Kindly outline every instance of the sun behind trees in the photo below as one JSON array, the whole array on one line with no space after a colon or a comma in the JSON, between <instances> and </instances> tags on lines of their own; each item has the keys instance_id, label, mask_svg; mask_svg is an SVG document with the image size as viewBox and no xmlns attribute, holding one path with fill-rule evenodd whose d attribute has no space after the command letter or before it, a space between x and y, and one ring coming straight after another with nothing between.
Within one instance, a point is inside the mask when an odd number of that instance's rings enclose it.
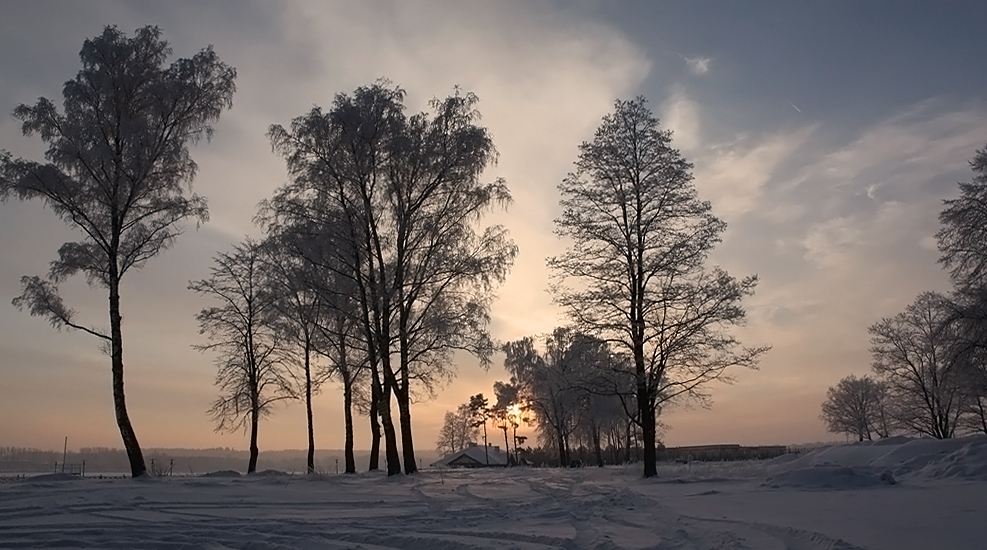
<instances>
[{"instance_id":1,"label":"sun behind trees","mask_svg":"<svg viewBox=\"0 0 987 550\"><path fill-rule=\"evenodd\" d=\"M41 199L62 220L82 232L82 240L62 245L47 277L22 277L23 293L13 303L47 319L56 330L65 327L84 331L100 339L111 357L113 398L117 422L134 478L146 473L143 455L127 411L125 396L120 282L128 270L142 268L148 260L170 246L181 233L181 223L186 220L207 221L206 199L191 193L190 186L196 170L187 145L212 134L212 124L232 103L236 71L222 62L211 47L166 66L171 50L157 27L143 27L131 38L109 25L100 36L86 40L80 53L83 69L63 87L63 113L59 113L53 102L43 97L34 106L20 105L13 114L22 121L24 135L38 134L48 144L47 165L12 157L0 150L0 198ZM108 290L110 332L76 321L75 312L61 301L56 284L82 272L90 283Z\"/></svg>"}]
</instances>

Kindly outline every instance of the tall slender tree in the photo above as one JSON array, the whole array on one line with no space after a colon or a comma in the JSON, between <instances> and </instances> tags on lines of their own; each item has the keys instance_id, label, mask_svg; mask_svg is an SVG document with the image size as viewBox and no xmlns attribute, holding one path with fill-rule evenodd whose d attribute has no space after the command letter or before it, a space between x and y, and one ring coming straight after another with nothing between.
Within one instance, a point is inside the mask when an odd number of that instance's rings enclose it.
<instances>
[{"instance_id":1,"label":"tall slender tree","mask_svg":"<svg viewBox=\"0 0 987 550\"><path fill-rule=\"evenodd\" d=\"M314 473L315 435L312 399L331 374L331 370L318 363L318 350L326 347L319 337L325 334L319 329L327 313L327 305L318 292L320 275L313 264L293 253L293 234L270 236L259 248L262 268L274 297L272 304L277 311L282 321L279 325L284 334L288 352L286 356L288 363L297 367L287 371L299 379L299 396L303 399L306 411L308 448L307 453L307 473Z\"/></svg>"},{"instance_id":2,"label":"tall slender tree","mask_svg":"<svg viewBox=\"0 0 987 550\"><path fill-rule=\"evenodd\" d=\"M575 170L559 186L563 214L556 222L556 234L573 242L563 255L548 260L558 280L553 290L558 303L564 307L577 330L603 338L633 358L639 423L644 435L644 477L656 476L656 415L665 401L687 397L705 399L704 386L723 377L730 366L754 367L767 347L743 348L727 330L745 321L741 300L754 292L756 276L737 280L720 269L704 265L727 225L713 214L710 203L699 199L692 181L691 166L671 145L671 133L661 129L642 97L631 101L616 101L614 112L605 116L592 141L582 143Z\"/></svg>"},{"instance_id":3,"label":"tall slender tree","mask_svg":"<svg viewBox=\"0 0 987 550\"><path fill-rule=\"evenodd\" d=\"M218 369L216 380L220 395L209 412L217 422L217 431L236 431L242 428L250 433L248 473L255 472L259 453L258 432L260 419L270 414L274 402L294 397L293 386L284 369L285 349L285 332L280 314L275 306L279 297L271 287L262 258L261 245L249 240L234 247L234 251L217 256L209 278L191 282L188 288L201 295L218 300L219 305L205 308L197 315L201 333L207 336L209 344L193 346L200 351L217 353L216 362Z\"/></svg>"},{"instance_id":4,"label":"tall slender tree","mask_svg":"<svg viewBox=\"0 0 987 550\"><path fill-rule=\"evenodd\" d=\"M83 69L63 87L63 113L49 99L41 98L34 106L20 105L13 114L22 121L24 135L39 134L48 145L45 164L14 158L0 151L0 198L41 199L55 214L82 233L82 240L62 245L46 279L31 277L22 278L23 293L13 303L49 320L55 328L71 327L94 335L105 343L111 356L112 386L116 417L134 478L147 472L143 456L127 410L124 389L124 369L120 283L130 269L140 269L152 257L170 246L180 234L183 220L207 220L206 200L189 191L196 169L187 145L212 134L212 124L233 101L235 70L222 62L210 46L191 58L164 65L172 51L156 26L138 29L131 39L111 25L99 36L85 41L80 53ZM90 283L108 289L110 333L75 321L75 312L61 301L56 284L78 273L84 273Z\"/></svg>"}]
</instances>

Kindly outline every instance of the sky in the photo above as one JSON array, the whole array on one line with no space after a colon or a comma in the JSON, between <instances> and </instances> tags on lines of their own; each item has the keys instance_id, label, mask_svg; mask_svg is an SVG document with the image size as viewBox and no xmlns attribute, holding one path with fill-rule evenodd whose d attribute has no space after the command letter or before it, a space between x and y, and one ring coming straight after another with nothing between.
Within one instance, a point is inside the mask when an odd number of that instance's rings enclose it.
<instances>
[{"instance_id":1,"label":"sky","mask_svg":"<svg viewBox=\"0 0 987 550\"><path fill-rule=\"evenodd\" d=\"M987 73L982 71L987 3L869 2L516 1L512 2L341 1L61 2L0 0L0 150L39 160L46 149L38 136L24 137L12 109L43 96L61 104L61 86L78 72L81 43L113 24L129 34L143 25L159 25L177 57L189 57L210 44L238 73L234 105L215 126L215 136L190 150L199 168L193 188L209 200L210 222L189 228L173 247L124 279L122 293L127 406L142 447L247 447L247 435L215 433L206 411L216 397L214 359L191 348L204 342L193 316L209 302L187 290L188 281L207 277L212 257L260 230L251 223L258 203L287 181L285 167L265 136L269 124L280 124L383 76L407 90L406 106L414 113L458 87L478 94L479 106L500 158L482 177L506 179L515 204L484 220L508 227L521 252L492 309L492 337L505 341L545 333L566 322L549 295L545 259L565 249L552 230L559 211L557 185L573 167L580 143L590 138L615 100L644 96L685 157L694 164L695 186L729 227L709 261L736 276L759 275L757 293L746 301L748 324L735 332L746 345L772 345L757 371L734 371L732 383L713 384L711 408L683 406L663 412L664 444L794 444L837 439L818 418L826 390L846 375L870 373L868 326L899 312L922 291L949 289L934 241L943 200L957 195L957 182L970 180L969 159L987 143ZM92 336L58 331L8 303L20 293L20 276L45 274L60 245L77 235L39 202L0 204L0 446L59 448L67 435L70 447L121 447L112 407L109 362ZM508 377L499 355L487 371L472 357L457 357L457 378L431 401L413 405L415 445L431 449L445 412ZM261 450L306 447L304 407L294 402L280 407L259 429ZM342 393L332 381L315 400L316 443L319 448L342 448ZM62 284L63 297L85 325L108 326L106 293L78 278ZM356 447L370 446L365 418L356 429Z\"/></svg>"}]
</instances>

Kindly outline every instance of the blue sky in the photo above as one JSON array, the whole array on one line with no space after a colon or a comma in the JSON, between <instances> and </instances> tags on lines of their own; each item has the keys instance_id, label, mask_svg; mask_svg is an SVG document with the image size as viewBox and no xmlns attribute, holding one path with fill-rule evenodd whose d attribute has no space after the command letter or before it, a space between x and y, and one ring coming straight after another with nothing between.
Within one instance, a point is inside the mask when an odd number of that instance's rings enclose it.
<instances>
[{"instance_id":1,"label":"blue sky","mask_svg":"<svg viewBox=\"0 0 987 550\"><path fill-rule=\"evenodd\" d=\"M503 340L549 331L561 322L546 290L545 258L564 248L552 233L558 198L555 187L571 168L580 142L589 138L615 99L644 95L685 156L694 163L697 189L730 225L712 259L738 277L757 272L762 282L748 305L750 324L739 333L745 343L774 345L757 372L737 372L735 384L713 387L714 407L668 411L666 443L795 443L830 439L817 415L826 390L845 375L869 373L867 326L900 311L922 290L949 288L933 240L940 206L970 174L967 162L987 141L987 72L982 71L987 4L908 2L293 2L0 2L0 114L43 95L59 102L62 83L76 74L81 43L111 23L128 32L147 24L159 25L178 56L189 56L209 44L240 73L233 109L222 116L215 138L192 149L200 169L194 188L210 200L211 220L125 281L123 301L128 393L134 426L144 446L245 446L243 434L215 435L205 412L215 395L211 360L189 348L200 341L193 316L205 304L185 289L188 280L205 277L213 255L257 230L250 224L257 203L285 181L284 163L271 153L265 130L384 75L407 89L409 110L421 110L429 98L449 94L455 85L476 92L501 157L487 176L506 178L516 200L509 212L489 219L508 226L522 251L493 311L492 335ZM0 445L56 447L67 433L77 445L119 446L110 397L109 362L85 334L53 332L44 322L5 304L19 293L19 276L41 273L72 233L40 205L7 202L0 212ZM415 406L416 440L431 447L443 413L507 376L498 362L486 373L470 358L461 358L458 379L433 401ZM261 448L303 448L304 410L294 404L278 411L261 430ZM320 447L342 446L340 402L331 384L317 402L317 442ZM79 279L64 286L67 301L93 324L105 323L105 295ZM0 148L37 159L44 150L39 139L21 137L16 119L1 115ZM365 430L358 429L357 446L366 446Z\"/></svg>"}]
</instances>

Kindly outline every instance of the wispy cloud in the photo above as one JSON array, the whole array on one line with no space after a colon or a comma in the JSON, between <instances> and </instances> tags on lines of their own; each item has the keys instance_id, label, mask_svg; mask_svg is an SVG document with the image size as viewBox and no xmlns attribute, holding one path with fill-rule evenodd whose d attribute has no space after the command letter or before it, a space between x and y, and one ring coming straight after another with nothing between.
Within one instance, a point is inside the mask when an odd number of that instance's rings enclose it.
<instances>
[{"instance_id":1,"label":"wispy cloud","mask_svg":"<svg viewBox=\"0 0 987 550\"><path fill-rule=\"evenodd\" d=\"M703 75L710 71L710 66L713 58L701 56L696 56L694 57L685 57L684 59L688 66L690 71L691 72L696 75Z\"/></svg>"}]
</instances>

